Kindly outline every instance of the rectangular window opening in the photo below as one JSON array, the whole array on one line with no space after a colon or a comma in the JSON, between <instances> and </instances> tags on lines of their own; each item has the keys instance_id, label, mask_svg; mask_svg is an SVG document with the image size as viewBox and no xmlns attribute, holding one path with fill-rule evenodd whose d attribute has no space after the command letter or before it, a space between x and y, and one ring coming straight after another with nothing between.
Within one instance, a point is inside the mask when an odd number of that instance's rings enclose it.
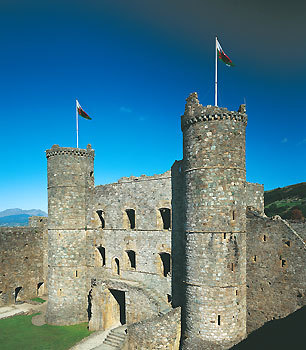
<instances>
[{"instance_id":1,"label":"rectangular window opening","mask_svg":"<svg viewBox=\"0 0 306 350\"><path fill-rule=\"evenodd\" d=\"M78 277L78 271L76 269L75 273L75 277Z\"/></svg>"},{"instance_id":2,"label":"rectangular window opening","mask_svg":"<svg viewBox=\"0 0 306 350\"><path fill-rule=\"evenodd\" d=\"M163 229L167 230L171 228L171 210L168 208L160 208L159 210L162 218L163 224Z\"/></svg>"},{"instance_id":3,"label":"rectangular window opening","mask_svg":"<svg viewBox=\"0 0 306 350\"><path fill-rule=\"evenodd\" d=\"M226 238L226 234L225 232L223 237L224 237L225 240Z\"/></svg>"},{"instance_id":4,"label":"rectangular window opening","mask_svg":"<svg viewBox=\"0 0 306 350\"><path fill-rule=\"evenodd\" d=\"M217 320L219 327L221 324L221 317L222 316L218 315L218 322Z\"/></svg>"},{"instance_id":5,"label":"rectangular window opening","mask_svg":"<svg viewBox=\"0 0 306 350\"><path fill-rule=\"evenodd\" d=\"M127 209L125 210L129 220L130 229L135 229L135 210L133 209Z\"/></svg>"},{"instance_id":6,"label":"rectangular window opening","mask_svg":"<svg viewBox=\"0 0 306 350\"><path fill-rule=\"evenodd\" d=\"M267 239L266 235L263 235L263 241L266 242L267 240Z\"/></svg>"},{"instance_id":7,"label":"rectangular window opening","mask_svg":"<svg viewBox=\"0 0 306 350\"><path fill-rule=\"evenodd\" d=\"M234 263L231 263L231 271L234 272L234 267L235 269Z\"/></svg>"}]
</instances>

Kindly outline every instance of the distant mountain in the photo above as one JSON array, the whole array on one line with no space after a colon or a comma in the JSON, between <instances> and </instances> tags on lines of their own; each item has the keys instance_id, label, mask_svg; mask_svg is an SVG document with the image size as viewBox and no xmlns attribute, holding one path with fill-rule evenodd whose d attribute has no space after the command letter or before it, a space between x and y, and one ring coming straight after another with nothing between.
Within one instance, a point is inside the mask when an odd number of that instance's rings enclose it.
<instances>
[{"instance_id":1,"label":"distant mountain","mask_svg":"<svg viewBox=\"0 0 306 350\"><path fill-rule=\"evenodd\" d=\"M264 195L265 203L265 212L267 216L280 215L284 219L293 219L299 216L301 220L302 217L306 218L306 182L296 184L268 191L265 191Z\"/></svg>"},{"instance_id":2,"label":"distant mountain","mask_svg":"<svg viewBox=\"0 0 306 350\"><path fill-rule=\"evenodd\" d=\"M12 209L7 209L3 211L0 212L0 217L2 217L16 215L26 214L30 216L47 216L47 213L39 209L37 209L23 210L18 208L14 208Z\"/></svg>"},{"instance_id":3,"label":"distant mountain","mask_svg":"<svg viewBox=\"0 0 306 350\"><path fill-rule=\"evenodd\" d=\"M48 215L43 211L38 209L24 210L17 208L13 208L15 209L8 209L1 212L0 213L0 226L27 226L28 224L28 218L32 216L42 216L46 217Z\"/></svg>"}]
</instances>

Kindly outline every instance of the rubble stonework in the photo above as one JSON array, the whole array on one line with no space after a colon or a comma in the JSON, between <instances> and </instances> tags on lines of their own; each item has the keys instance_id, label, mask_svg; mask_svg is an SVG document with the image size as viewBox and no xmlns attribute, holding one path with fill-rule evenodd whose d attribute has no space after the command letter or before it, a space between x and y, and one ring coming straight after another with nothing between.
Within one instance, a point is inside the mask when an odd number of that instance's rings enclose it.
<instances>
[{"instance_id":1,"label":"rubble stonework","mask_svg":"<svg viewBox=\"0 0 306 350\"><path fill-rule=\"evenodd\" d=\"M305 224L289 223L279 218L268 219L264 214L263 185L246 182L245 170L245 131L247 120L245 105L241 105L237 112L214 106L201 106L195 92L188 97L181 123L183 134L183 159L174 163L170 170L160 175L123 177L115 183L94 187L94 153L90 145L83 149L54 146L46 152L48 163L48 219L31 218L29 228L0 228L1 248L0 304L8 304L15 301L12 296L17 286L24 286L18 298L29 298L38 295L37 285L43 282L49 297L46 323L66 325L88 321L90 330L107 330L126 323L127 331L123 349L149 349L227 349L270 320L288 315L305 304Z\"/></svg>"}]
</instances>

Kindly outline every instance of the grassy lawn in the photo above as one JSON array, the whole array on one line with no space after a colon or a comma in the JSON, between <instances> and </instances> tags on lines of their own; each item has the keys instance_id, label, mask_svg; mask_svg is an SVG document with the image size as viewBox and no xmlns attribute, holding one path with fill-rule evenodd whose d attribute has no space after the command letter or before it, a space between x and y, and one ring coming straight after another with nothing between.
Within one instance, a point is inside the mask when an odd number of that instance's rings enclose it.
<instances>
[{"instance_id":1,"label":"grassy lawn","mask_svg":"<svg viewBox=\"0 0 306 350\"><path fill-rule=\"evenodd\" d=\"M36 298L33 298L30 300L35 301L41 303L43 303L47 301L43 299L38 297L34 297Z\"/></svg>"},{"instance_id":2,"label":"grassy lawn","mask_svg":"<svg viewBox=\"0 0 306 350\"><path fill-rule=\"evenodd\" d=\"M0 346L1 350L14 350L18 349L27 350L63 350L68 349L76 343L91 333L87 329L87 323L69 326L52 326L48 325L38 326L34 326L31 322L31 318L35 315L22 315L0 320Z\"/></svg>"}]
</instances>

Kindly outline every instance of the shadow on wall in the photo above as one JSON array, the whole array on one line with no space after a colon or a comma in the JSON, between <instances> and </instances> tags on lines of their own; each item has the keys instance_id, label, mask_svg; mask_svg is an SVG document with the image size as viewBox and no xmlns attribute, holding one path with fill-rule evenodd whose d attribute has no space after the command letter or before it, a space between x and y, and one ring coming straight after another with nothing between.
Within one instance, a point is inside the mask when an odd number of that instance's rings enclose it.
<instances>
[{"instance_id":1,"label":"shadow on wall","mask_svg":"<svg viewBox=\"0 0 306 350\"><path fill-rule=\"evenodd\" d=\"M174 308L180 306L182 307L181 312L181 320L182 334L184 334L186 321L185 320L186 316L184 306L186 304L185 297L186 294L185 285L182 281L186 280L186 261L185 238L185 233L184 228L186 217L185 219L184 188L184 181L182 167L184 161L175 161L171 169L172 195L172 245L171 249L172 253L172 305Z\"/></svg>"},{"instance_id":2,"label":"shadow on wall","mask_svg":"<svg viewBox=\"0 0 306 350\"><path fill-rule=\"evenodd\" d=\"M236 350L271 349L283 350L294 349L303 349L305 346L305 336L306 314L306 306L285 318L268 322L264 326L250 334L245 340L230 349Z\"/></svg>"}]
</instances>

